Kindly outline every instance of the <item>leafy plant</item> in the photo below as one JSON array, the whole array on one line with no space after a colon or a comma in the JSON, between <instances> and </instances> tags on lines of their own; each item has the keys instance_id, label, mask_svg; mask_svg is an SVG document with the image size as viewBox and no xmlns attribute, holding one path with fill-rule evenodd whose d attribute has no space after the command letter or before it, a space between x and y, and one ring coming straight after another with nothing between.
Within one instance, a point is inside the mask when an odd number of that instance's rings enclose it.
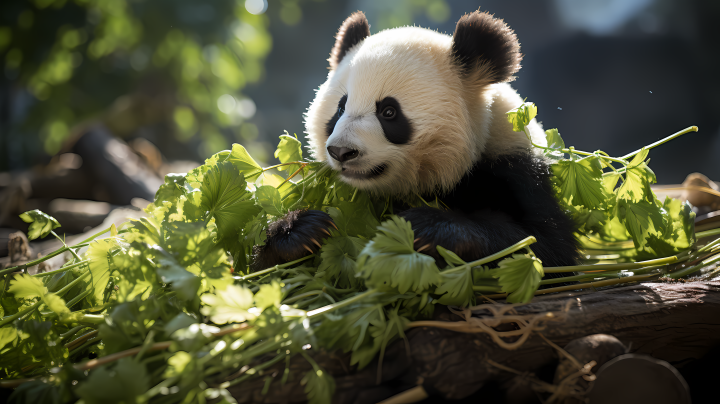
<instances>
[{"instance_id":1,"label":"leafy plant","mask_svg":"<svg viewBox=\"0 0 720 404\"><path fill-rule=\"evenodd\" d=\"M204 402L207 398L229 403L234 401L226 388L253 378L265 377L264 391L287 382L291 360L306 360L311 368L300 380L311 403L330 403L335 386L332 377L312 358L315 346L352 352L351 363L361 369L378 357L380 364L387 345L400 338L413 321L430 317L436 304L469 306L482 294L494 294L516 303L528 302L542 285L571 281L581 283L543 291L603 286L606 277L618 282L687 275L720 261L720 239L698 248L696 240L719 232L695 234L690 206L671 199L660 202L649 188L655 179L646 162L650 146L620 158L579 151L565 145L557 130L547 130L547 145L535 145L550 159L557 196L563 206L581 226L579 236L590 256L589 265L545 269L530 248L536 239L529 237L497 253L468 263L451 251L437 247L448 267L439 269L432 258L414 250L412 225L391 213L392 200L375 198L342 182L324 164L303 159L300 143L291 136L282 136L276 154L281 164L263 169L240 144L209 157L203 165L184 175L169 175L146 210L147 217L109 228L72 246L52 231L60 225L51 216L35 211L22 215L31 225L31 238L52 234L63 242L63 247L45 257L0 272L6 286L0 298L0 387L18 387L11 399L19 403L46 402ZM251 273L247 267L253 246L264 243L265 232L272 220L294 209L322 209L331 215L336 225L317 254ZM72 258L57 270L30 276L22 271L53 256L68 252ZM529 103L507 114L516 129L523 132L538 110ZM595 264L608 248L618 253L614 264ZM577 272L569 278L541 280L545 273ZM666 264L695 260L697 264L680 270ZM264 372L285 362L285 372Z\"/></svg>"}]
</instances>

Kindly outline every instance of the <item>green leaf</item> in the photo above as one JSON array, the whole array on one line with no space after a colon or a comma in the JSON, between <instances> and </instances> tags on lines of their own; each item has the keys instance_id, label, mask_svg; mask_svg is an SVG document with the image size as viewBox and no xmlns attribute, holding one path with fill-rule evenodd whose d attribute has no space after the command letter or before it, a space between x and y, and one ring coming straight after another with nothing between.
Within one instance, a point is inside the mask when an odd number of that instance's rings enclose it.
<instances>
[{"instance_id":1,"label":"green leaf","mask_svg":"<svg viewBox=\"0 0 720 404\"><path fill-rule=\"evenodd\" d=\"M609 196L613 194L619 179L623 176L619 172L612 172L604 173L602 179L603 186L606 192Z\"/></svg>"},{"instance_id":2,"label":"green leaf","mask_svg":"<svg viewBox=\"0 0 720 404\"><path fill-rule=\"evenodd\" d=\"M227 237L235 238L241 228L259 212L246 189L246 182L232 163L224 162L216 165L205 174L201 187L202 197L202 208L208 212L215 220L220 238Z\"/></svg>"},{"instance_id":3,"label":"green leaf","mask_svg":"<svg viewBox=\"0 0 720 404\"><path fill-rule=\"evenodd\" d=\"M353 237L334 237L326 240L320 252L322 260L318 269L319 272L324 272L333 281L337 280L338 286L342 288L357 288L361 283L360 278L356 277L357 271L356 259L364 244L361 239Z\"/></svg>"},{"instance_id":4,"label":"green leaf","mask_svg":"<svg viewBox=\"0 0 720 404\"><path fill-rule=\"evenodd\" d=\"M645 161L649 151L643 148L641 152L637 154L629 164L626 170L624 182L617 191L618 198L628 200L634 202L638 202L643 200L652 203L654 202L654 195L649 185L656 182L656 178L654 173L647 165Z\"/></svg>"},{"instance_id":5,"label":"green leaf","mask_svg":"<svg viewBox=\"0 0 720 404\"><path fill-rule=\"evenodd\" d=\"M238 144L233 144L232 150L227 159L227 161L233 164L240 172L247 181L255 181L262 173L262 167L253 159L242 145Z\"/></svg>"},{"instance_id":6,"label":"green leaf","mask_svg":"<svg viewBox=\"0 0 720 404\"><path fill-rule=\"evenodd\" d=\"M54 229L60 227L59 223L55 218L44 213L37 209L35 210L25 212L19 216L23 221L30 224L28 234L29 241L39 238L43 238L49 234Z\"/></svg>"},{"instance_id":7,"label":"green leaf","mask_svg":"<svg viewBox=\"0 0 720 404\"><path fill-rule=\"evenodd\" d=\"M517 108L507 112L507 117L508 121L513 125L513 131L518 132L524 131L524 129L537 114L537 108L534 103L529 102L525 102Z\"/></svg>"},{"instance_id":8,"label":"green leaf","mask_svg":"<svg viewBox=\"0 0 720 404\"><path fill-rule=\"evenodd\" d=\"M113 239L102 239L91 242L86 255L89 260L88 266L91 274L88 289L93 291L88 300L97 305L104 303L104 293L110 277L112 258L115 254L121 253L121 246Z\"/></svg>"},{"instance_id":9,"label":"green leaf","mask_svg":"<svg viewBox=\"0 0 720 404\"><path fill-rule=\"evenodd\" d=\"M565 148L565 144L559 133L557 129L550 129L545 131L546 138L547 142L547 147L554 150L545 150L544 153L547 157L557 160L564 158L564 154L561 150Z\"/></svg>"},{"instance_id":10,"label":"green leaf","mask_svg":"<svg viewBox=\"0 0 720 404\"><path fill-rule=\"evenodd\" d=\"M525 254L513 254L512 257L504 259L500 262L498 268L492 270L494 277L498 279L503 292L508 293L507 302L514 303L526 303L531 300L535 292L539 288L540 281L544 274L543 268L540 262L536 257Z\"/></svg>"},{"instance_id":11,"label":"green leaf","mask_svg":"<svg viewBox=\"0 0 720 404\"><path fill-rule=\"evenodd\" d=\"M467 267L460 270L449 270L441 272L442 284L435 290L435 294L442 296L438 299L438 303L446 305L453 305L463 307L471 306L475 304L475 293L473 289L473 282L471 268Z\"/></svg>"},{"instance_id":12,"label":"green leaf","mask_svg":"<svg viewBox=\"0 0 720 404\"><path fill-rule=\"evenodd\" d=\"M264 185L258 188L255 194L255 197L258 205L262 207L268 214L275 216L281 216L285 213L285 209L283 206L280 192L273 186Z\"/></svg>"},{"instance_id":13,"label":"green leaf","mask_svg":"<svg viewBox=\"0 0 720 404\"><path fill-rule=\"evenodd\" d=\"M49 292L40 279L31 276L27 274L20 274L15 277L15 279L10 282L9 292L13 293L16 298L28 299L45 296L44 295Z\"/></svg>"},{"instance_id":14,"label":"green leaf","mask_svg":"<svg viewBox=\"0 0 720 404\"><path fill-rule=\"evenodd\" d=\"M275 157L279 159L281 163L293 162L302 160L302 143L295 138L288 135L281 135L279 144L274 154ZM292 174L300 168L300 164L293 164L291 165L281 166L276 169L281 171L285 170Z\"/></svg>"},{"instance_id":15,"label":"green leaf","mask_svg":"<svg viewBox=\"0 0 720 404\"><path fill-rule=\"evenodd\" d=\"M164 283L172 284L172 288L180 299L187 301L195 299L199 288L201 284L201 279L178 264L174 258L168 254L163 254L156 260L158 261L157 274Z\"/></svg>"},{"instance_id":16,"label":"green leaf","mask_svg":"<svg viewBox=\"0 0 720 404\"><path fill-rule=\"evenodd\" d=\"M274 279L270 284L265 284L261 285L257 293L255 294L254 299L256 307L260 310L264 310L269 307L280 307L283 294L281 288L281 284Z\"/></svg>"},{"instance_id":17,"label":"green leaf","mask_svg":"<svg viewBox=\"0 0 720 404\"><path fill-rule=\"evenodd\" d=\"M632 237L636 248L641 249L645 247L647 238L660 233L663 226L663 215L659 207L652 203L643 200L636 202L632 202L624 199L619 201L618 209L620 218L623 222L628 232Z\"/></svg>"},{"instance_id":18,"label":"green leaf","mask_svg":"<svg viewBox=\"0 0 720 404\"><path fill-rule=\"evenodd\" d=\"M51 310L57 314L69 314L70 310L66 306L66 302L62 298L58 296L54 293L49 293L43 296L43 303Z\"/></svg>"},{"instance_id":19,"label":"green leaf","mask_svg":"<svg viewBox=\"0 0 720 404\"><path fill-rule=\"evenodd\" d=\"M215 294L205 294L201 296L201 300L206 306L202 308L202 313L211 317L212 321L217 324L222 324L234 322L242 322L253 319L257 316L252 315L247 311L253 306L253 293L247 288L240 286L230 285L224 290L217 290Z\"/></svg>"},{"instance_id":20,"label":"green leaf","mask_svg":"<svg viewBox=\"0 0 720 404\"><path fill-rule=\"evenodd\" d=\"M309 404L331 404L333 395L335 390L335 382L331 376L321 368L318 367L307 372L301 381L301 385L305 386L304 390L307 396Z\"/></svg>"},{"instance_id":21,"label":"green leaf","mask_svg":"<svg viewBox=\"0 0 720 404\"><path fill-rule=\"evenodd\" d=\"M66 306L64 300L55 294L48 292L48 290L43 284L41 280L26 274L22 274L15 277L15 279L10 282L9 292L13 293L16 298L29 299L40 297L45 305L51 310L59 314L69 313L69 310Z\"/></svg>"},{"instance_id":22,"label":"green leaf","mask_svg":"<svg viewBox=\"0 0 720 404\"><path fill-rule=\"evenodd\" d=\"M444 247L438 245L436 248L438 252L445 260L450 266L462 265L467 263L463 260L453 252L444 248Z\"/></svg>"},{"instance_id":23,"label":"green leaf","mask_svg":"<svg viewBox=\"0 0 720 404\"><path fill-rule=\"evenodd\" d=\"M602 180L602 173L601 166L597 157L589 157L578 161L564 160L551 165L551 169L554 175L553 181L559 189L561 198L567 203L577 206L583 206L589 209L600 209L604 208L606 201Z\"/></svg>"},{"instance_id":24,"label":"green leaf","mask_svg":"<svg viewBox=\"0 0 720 404\"><path fill-rule=\"evenodd\" d=\"M165 181L163 185L161 185L155 195L154 204L159 207L164 201L175 203L180 196L184 195L187 190L184 187L187 181L184 174L167 174L165 177Z\"/></svg>"},{"instance_id":25,"label":"green leaf","mask_svg":"<svg viewBox=\"0 0 720 404\"><path fill-rule=\"evenodd\" d=\"M91 372L89 378L75 389L76 394L87 404L132 403L136 402L136 398L144 393L150 388L149 384L150 378L144 365L136 362L130 358L123 358L112 365L99 368Z\"/></svg>"},{"instance_id":26,"label":"green leaf","mask_svg":"<svg viewBox=\"0 0 720 404\"><path fill-rule=\"evenodd\" d=\"M572 216L578 226L586 231L599 231L602 229L609 217L609 211L591 210L581 208Z\"/></svg>"},{"instance_id":27,"label":"green leaf","mask_svg":"<svg viewBox=\"0 0 720 404\"><path fill-rule=\"evenodd\" d=\"M402 294L409 292L420 293L441 282L440 273L432 257L414 251L413 246L414 235L410 223L403 219L396 216L391 216L390 220L383 222L378 229L378 233L363 249L358 260L358 270L365 279L368 286L384 290L396 290Z\"/></svg>"},{"instance_id":28,"label":"green leaf","mask_svg":"<svg viewBox=\"0 0 720 404\"><path fill-rule=\"evenodd\" d=\"M327 212L331 217L338 228L343 235L352 236L361 236L369 239L375 235L377 227L380 223L371 209L369 202L359 201L355 202L343 201L338 202L333 206L327 208ZM358 199L363 198L359 195Z\"/></svg>"},{"instance_id":29,"label":"green leaf","mask_svg":"<svg viewBox=\"0 0 720 404\"><path fill-rule=\"evenodd\" d=\"M34 403L51 404L61 404L65 403L61 394L59 386L51 383L47 383L40 380L33 380L21 384L20 386L16 388L8 398L7 403L10 404L30 404Z\"/></svg>"},{"instance_id":30,"label":"green leaf","mask_svg":"<svg viewBox=\"0 0 720 404\"><path fill-rule=\"evenodd\" d=\"M555 129L549 129L545 131L547 143L547 147L553 149L561 149L565 148L565 144L562 138L559 133L558 129L554 128Z\"/></svg>"},{"instance_id":31,"label":"green leaf","mask_svg":"<svg viewBox=\"0 0 720 404\"><path fill-rule=\"evenodd\" d=\"M0 328L0 351L1 353L4 347L10 344L14 344L18 337L16 328L12 325L8 325Z\"/></svg>"}]
</instances>

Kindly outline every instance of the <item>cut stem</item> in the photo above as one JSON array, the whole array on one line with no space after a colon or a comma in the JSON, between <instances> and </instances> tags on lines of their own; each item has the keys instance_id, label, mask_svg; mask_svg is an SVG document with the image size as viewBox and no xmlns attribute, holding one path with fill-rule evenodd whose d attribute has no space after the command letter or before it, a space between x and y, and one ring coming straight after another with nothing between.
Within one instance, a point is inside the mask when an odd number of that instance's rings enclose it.
<instances>
[{"instance_id":1,"label":"cut stem","mask_svg":"<svg viewBox=\"0 0 720 404\"><path fill-rule=\"evenodd\" d=\"M247 279L264 275L270 273L279 269L283 269L295 264L306 260L315 256L316 255L312 254L290 262L272 267L242 276L234 277L235 280L243 281Z\"/></svg>"},{"instance_id":2,"label":"cut stem","mask_svg":"<svg viewBox=\"0 0 720 404\"><path fill-rule=\"evenodd\" d=\"M690 132L698 132L698 126L692 126L685 129L660 140L626 155L621 157L623 159L627 159L639 153L644 149L648 149L648 150L665 143L673 139Z\"/></svg>"},{"instance_id":3,"label":"cut stem","mask_svg":"<svg viewBox=\"0 0 720 404\"><path fill-rule=\"evenodd\" d=\"M336 303L319 308L311 311L307 313L308 318L310 318L336 310L362 300L369 296L379 292L373 288L362 293Z\"/></svg>"},{"instance_id":4,"label":"cut stem","mask_svg":"<svg viewBox=\"0 0 720 404\"><path fill-rule=\"evenodd\" d=\"M651 260L632 263L608 264L583 265L554 267L547 267L543 268L545 273L557 273L576 272L599 271L611 271L637 269L649 266L669 264L679 261L677 255L668 257Z\"/></svg>"},{"instance_id":5,"label":"cut stem","mask_svg":"<svg viewBox=\"0 0 720 404\"><path fill-rule=\"evenodd\" d=\"M650 274L646 275L641 275L619 278L621 279L615 279L571 285L545 289L537 290L534 295L540 295L558 292L571 291L601 287L614 285L618 284L635 282L650 279L650 278L659 276L659 274ZM501 293L503 294L485 295L479 297L486 297L492 299L507 298L507 293Z\"/></svg>"},{"instance_id":6,"label":"cut stem","mask_svg":"<svg viewBox=\"0 0 720 404\"><path fill-rule=\"evenodd\" d=\"M446 274L458 272L467 268L470 267L470 268L482 265L496 260L521 249L525 248L534 243L537 242L536 237L530 236L513 245L496 253L478 260L468 263L459 266L442 272Z\"/></svg>"},{"instance_id":7,"label":"cut stem","mask_svg":"<svg viewBox=\"0 0 720 404\"><path fill-rule=\"evenodd\" d=\"M695 233L696 240L697 239L699 239L712 236L719 235L720 235L720 227L716 229L708 230Z\"/></svg>"},{"instance_id":8,"label":"cut stem","mask_svg":"<svg viewBox=\"0 0 720 404\"><path fill-rule=\"evenodd\" d=\"M74 264L59 268L59 269L53 271L40 273L35 275L32 276L34 277L42 277L51 276L56 274L65 272L67 271L89 263L89 260L85 260Z\"/></svg>"}]
</instances>

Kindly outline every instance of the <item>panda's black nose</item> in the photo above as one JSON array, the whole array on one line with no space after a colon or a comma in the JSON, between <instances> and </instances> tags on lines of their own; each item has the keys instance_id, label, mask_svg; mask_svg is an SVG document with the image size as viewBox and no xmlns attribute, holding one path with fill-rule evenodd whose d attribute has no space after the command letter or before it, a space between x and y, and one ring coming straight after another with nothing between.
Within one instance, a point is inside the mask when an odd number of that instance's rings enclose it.
<instances>
[{"instance_id":1,"label":"panda's black nose","mask_svg":"<svg viewBox=\"0 0 720 404\"><path fill-rule=\"evenodd\" d=\"M340 162L344 162L356 158L360 153L356 150L343 147L329 146L328 145L327 149L332 158Z\"/></svg>"}]
</instances>

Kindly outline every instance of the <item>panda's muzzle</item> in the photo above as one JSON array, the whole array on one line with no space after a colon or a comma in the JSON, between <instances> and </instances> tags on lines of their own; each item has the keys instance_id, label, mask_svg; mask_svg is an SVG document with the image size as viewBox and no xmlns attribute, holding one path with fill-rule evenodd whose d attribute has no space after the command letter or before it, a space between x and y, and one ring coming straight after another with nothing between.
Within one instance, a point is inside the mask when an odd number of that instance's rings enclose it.
<instances>
[{"instance_id":1,"label":"panda's muzzle","mask_svg":"<svg viewBox=\"0 0 720 404\"><path fill-rule=\"evenodd\" d=\"M341 175L348 178L357 179L368 179L376 177L381 175L385 170L387 166L386 164L382 164L372 168L368 170L352 170L345 167L342 168Z\"/></svg>"},{"instance_id":2,"label":"panda's muzzle","mask_svg":"<svg viewBox=\"0 0 720 404\"><path fill-rule=\"evenodd\" d=\"M346 147L328 146L327 149L331 157L341 163L357 158L359 154L358 150L347 148Z\"/></svg>"}]
</instances>

